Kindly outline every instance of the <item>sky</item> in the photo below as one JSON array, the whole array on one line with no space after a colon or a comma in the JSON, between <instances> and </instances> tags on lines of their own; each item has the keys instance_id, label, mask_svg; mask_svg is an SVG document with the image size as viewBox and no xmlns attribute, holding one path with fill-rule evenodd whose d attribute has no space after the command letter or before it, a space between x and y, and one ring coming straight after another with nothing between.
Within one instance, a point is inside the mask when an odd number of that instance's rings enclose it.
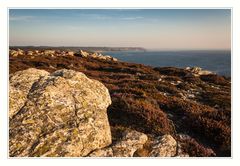
<instances>
[{"instance_id":1,"label":"sky","mask_svg":"<svg viewBox=\"0 0 240 166\"><path fill-rule=\"evenodd\" d=\"M121 47L142 47L147 49L166 50L225 50L231 48L231 9L9 9L9 46L88 46Z\"/></svg>"}]
</instances>

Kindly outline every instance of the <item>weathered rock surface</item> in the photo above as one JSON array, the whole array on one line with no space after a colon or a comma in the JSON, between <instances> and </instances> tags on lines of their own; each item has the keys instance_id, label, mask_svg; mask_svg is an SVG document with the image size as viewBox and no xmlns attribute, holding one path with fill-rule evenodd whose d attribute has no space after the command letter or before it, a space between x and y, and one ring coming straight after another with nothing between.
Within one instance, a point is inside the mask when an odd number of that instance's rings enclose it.
<instances>
[{"instance_id":1,"label":"weathered rock surface","mask_svg":"<svg viewBox=\"0 0 240 166\"><path fill-rule=\"evenodd\" d=\"M33 59L37 56L42 56L57 57L74 57L74 56L86 58L93 58L102 60L107 61L118 61L117 59L108 55L102 55L101 53L95 52L89 52L81 50L76 52L72 51L50 50L44 50L40 51L38 50L30 51L32 50L24 51L19 49L15 50L10 49L9 51L9 55L13 57L17 57L20 55L26 55Z\"/></svg>"},{"instance_id":2,"label":"weathered rock surface","mask_svg":"<svg viewBox=\"0 0 240 166\"><path fill-rule=\"evenodd\" d=\"M11 56L16 57L20 55L24 55L24 51L20 49L16 49L18 50L11 50L9 51Z\"/></svg>"},{"instance_id":3,"label":"weathered rock surface","mask_svg":"<svg viewBox=\"0 0 240 166\"><path fill-rule=\"evenodd\" d=\"M88 57L89 53L82 50L80 50L80 55L83 57Z\"/></svg>"},{"instance_id":4,"label":"weathered rock surface","mask_svg":"<svg viewBox=\"0 0 240 166\"><path fill-rule=\"evenodd\" d=\"M123 137L116 139L118 140L109 146L101 149L98 149L89 154L88 157L189 157L189 155L182 146L182 144L177 143L177 139L176 141L172 136L168 134L156 137L157 136L152 136L148 137L146 134L132 130L131 131L127 130L122 133Z\"/></svg>"},{"instance_id":5,"label":"weathered rock surface","mask_svg":"<svg viewBox=\"0 0 240 166\"><path fill-rule=\"evenodd\" d=\"M147 140L148 139L146 135L143 133L135 131L130 131L132 132L125 131L127 132L123 133L123 138L112 147L114 155L114 156L119 157L132 157L135 151L138 149L142 148L144 144Z\"/></svg>"},{"instance_id":6,"label":"weathered rock surface","mask_svg":"<svg viewBox=\"0 0 240 166\"><path fill-rule=\"evenodd\" d=\"M141 149L148 139L147 135L143 134L145 133L138 132L133 130L134 131L125 131L122 138L112 145L108 147L101 149L95 151L90 154L89 157L133 157L134 153L139 149Z\"/></svg>"},{"instance_id":7,"label":"weathered rock surface","mask_svg":"<svg viewBox=\"0 0 240 166\"><path fill-rule=\"evenodd\" d=\"M51 55L55 54L55 50L45 50L44 53L46 55Z\"/></svg>"},{"instance_id":8,"label":"weathered rock surface","mask_svg":"<svg viewBox=\"0 0 240 166\"><path fill-rule=\"evenodd\" d=\"M85 58L89 57L98 59L106 61L119 61L117 59L112 57L108 55L103 55L100 53L95 52L93 53L89 53L82 50L81 49L79 53L76 53L76 55L80 55L80 56Z\"/></svg>"},{"instance_id":9,"label":"weathered rock surface","mask_svg":"<svg viewBox=\"0 0 240 166\"><path fill-rule=\"evenodd\" d=\"M67 54L69 56L74 56L74 52L72 51L68 51Z\"/></svg>"},{"instance_id":10,"label":"weathered rock surface","mask_svg":"<svg viewBox=\"0 0 240 166\"><path fill-rule=\"evenodd\" d=\"M203 70L202 68L198 67L186 67L185 69L188 71L192 72L187 74L189 75L186 76L191 76L190 74L192 74L192 76L196 76L207 75L214 74L216 74L212 72L207 70Z\"/></svg>"},{"instance_id":11,"label":"weathered rock surface","mask_svg":"<svg viewBox=\"0 0 240 166\"><path fill-rule=\"evenodd\" d=\"M10 76L10 81L9 79L10 84L9 93L9 111L9 117L12 118L23 106L27 98L28 93L31 88L33 83L37 81L40 77L47 76L49 73L47 71L35 69L36 68L29 68L29 69L22 71L16 72L15 74L11 75Z\"/></svg>"},{"instance_id":12,"label":"weathered rock surface","mask_svg":"<svg viewBox=\"0 0 240 166\"><path fill-rule=\"evenodd\" d=\"M18 112L10 121L10 138L9 142L10 156L84 156L96 149L102 148L111 144L111 134L106 111L107 107L112 103L107 88L100 82L88 78L82 73L71 70L59 70L51 74L41 70L36 70L30 69L24 71L18 72L12 75L10 79L10 92L13 86L20 94L27 96L24 106L20 102L20 106L16 105L9 108L13 108L18 111L10 111L11 112ZM13 98L14 93L10 93L10 98ZM25 84L19 85L19 83L27 82ZM42 77L38 78L40 74ZM13 99L12 101L17 101Z\"/></svg>"},{"instance_id":13,"label":"weathered rock surface","mask_svg":"<svg viewBox=\"0 0 240 166\"><path fill-rule=\"evenodd\" d=\"M175 139L170 135L164 135L158 139L155 139L152 147L150 148L152 149L149 156L152 157L172 157L176 155L177 149L177 143Z\"/></svg>"}]
</instances>

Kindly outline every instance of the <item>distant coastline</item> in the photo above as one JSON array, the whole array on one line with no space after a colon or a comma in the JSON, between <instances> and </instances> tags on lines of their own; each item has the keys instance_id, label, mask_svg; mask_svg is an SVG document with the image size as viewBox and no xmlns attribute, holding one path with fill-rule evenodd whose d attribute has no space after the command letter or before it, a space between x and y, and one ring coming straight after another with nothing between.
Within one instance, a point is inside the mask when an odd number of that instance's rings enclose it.
<instances>
[{"instance_id":1,"label":"distant coastline","mask_svg":"<svg viewBox=\"0 0 240 166\"><path fill-rule=\"evenodd\" d=\"M183 68L197 66L202 68L206 70L212 71L220 75L230 77L231 75L231 50L171 50L159 51L147 49L140 47L86 47L78 46L80 47L72 46L55 46L57 47L51 46L10 46L9 48L14 50L21 49L26 51L30 51L39 50L39 51L46 50L54 50L79 52L81 50L94 53L98 53L108 55L118 59L122 61L141 64L148 65L155 67L167 67L167 66Z\"/></svg>"},{"instance_id":2,"label":"distant coastline","mask_svg":"<svg viewBox=\"0 0 240 166\"><path fill-rule=\"evenodd\" d=\"M175 49L171 50L167 49L152 49L141 47L111 47L105 46L107 47L90 46L86 47L88 46L32 46L28 45L30 46L9 46L10 49L21 49L27 51L32 50L44 50L49 49L65 51L71 50L72 51L77 51L82 50L94 52L113 52L130 51L134 51L153 52L207 52L217 52L215 51L222 52L231 52L231 49L190 49Z\"/></svg>"},{"instance_id":3,"label":"distant coastline","mask_svg":"<svg viewBox=\"0 0 240 166\"><path fill-rule=\"evenodd\" d=\"M22 49L27 51L32 50L44 50L48 49L61 50L66 50L77 51L81 50L88 51L98 52L115 51L146 51L146 49L142 47L86 47L78 46L80 47L70 46L11 46L8 48L13 49Z\"/></svg>"}]
</instances>

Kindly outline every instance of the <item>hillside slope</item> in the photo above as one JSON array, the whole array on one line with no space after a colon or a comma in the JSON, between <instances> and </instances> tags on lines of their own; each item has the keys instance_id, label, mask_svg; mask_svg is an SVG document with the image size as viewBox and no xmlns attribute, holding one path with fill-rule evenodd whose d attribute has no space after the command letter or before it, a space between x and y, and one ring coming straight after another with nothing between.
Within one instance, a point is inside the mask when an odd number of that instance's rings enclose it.
<instances>
[{"instance_id":1,"label":"hillside slope","mask_svg":"<svg viewBox=\"0 0 240 166\"><path fill-rule=\"evenodd\" d=\"M224 77L213 74L202 75L197 71L170 67L154 68L140 64L136 64L109 60L99 59L91 57L69 56L53 56L45 55L37 56L24 54L20 56L10 56L9 59L10 66L9 67L10 74L30 68L35 68L44 70L51 73L61 69L69 69L83 73L88 77L102 82L108 89L111 97L112 103L108 108L108 118L111 128L113 142L119 140L119 133L124 130L135 130L146 134L149 138L154 138L160 136L169 134L182 146L182 150L190 156L231 156L231 84L230 80ZM149 151L148 144L150 144L151 139L144 144L141 151L135 154L135 156L149 156Z\"/></svg>"}]
</instances>

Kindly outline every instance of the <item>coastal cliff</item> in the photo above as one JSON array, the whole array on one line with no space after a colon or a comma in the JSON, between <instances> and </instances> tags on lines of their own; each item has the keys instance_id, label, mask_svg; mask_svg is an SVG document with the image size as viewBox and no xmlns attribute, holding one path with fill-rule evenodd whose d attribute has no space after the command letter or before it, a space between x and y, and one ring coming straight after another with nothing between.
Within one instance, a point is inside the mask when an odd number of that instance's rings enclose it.
<instances>
[{"instance_id":1,"label":"coastal cliff","mask_svg":"<svg viewBox=\"0 0 240 166\"><path fill-rule=\"evenodd\" d=\"M10 76L10 108L9 112L10 124L10 156L63 156L114 157L150 157L225 156L231 156L231 84L230 79L196 67L183 69L172 67L159 67L155 68L139 64L123 62L111 57L97 53L48 50L41 51L35 50L28 51L18 50L10 50L9 62ZM75 112L82 112L83 120ZM29 136L34 138L29 141ZM83 105L78 108L78 104Z\"/></svg>"}]
</instances>

